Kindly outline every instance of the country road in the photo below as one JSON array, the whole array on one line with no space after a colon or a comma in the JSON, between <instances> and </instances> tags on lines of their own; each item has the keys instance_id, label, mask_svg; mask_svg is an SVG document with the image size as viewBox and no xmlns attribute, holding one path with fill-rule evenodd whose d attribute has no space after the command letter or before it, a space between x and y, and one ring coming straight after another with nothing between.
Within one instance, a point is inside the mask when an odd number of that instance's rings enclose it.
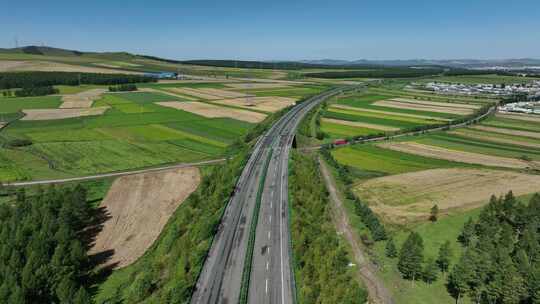
<instances>
[{"instance_id":1,"label":"country road","mask_svg":"<svg viewBox=\"0 0 540 304\"><path fill-rule=\"evenodd\" d=\"M258 140L237 184L236 190L229 202L222 218L221 224L215 236L191 300L192 304L207 303L240 303L241 290L245 290L243 301L250 303L286 304L295 302L294 280L290 256L290 235L288 221L288 159L296 128L303 117L315 106L330 97L341 92L341 89L334 89L313 97L295 106L285 114Z\"/></svg>"},{"instance_id":2,"label":"country road","mask_svg":"<svg viewBox=\"0 0 540 304\"><path fill-rule=\"evenodd\" d=\"M377 269L366 256L362 245L357 235L351 226L344 206L339 194L333 178L325 162L319 156L319 161L321 173L324 178L332 204L332 216L337 229L345 238L351 247L355 261L358 267L358 276L368 290L370 303L381 304L394 304L391 294L377 274Z\"/></svg>"},{"instance_id":3,"label":"country road","mask_svg":"<svg viewBox=\"0 0 540 304\"><path fill-rule=\"evenodd\" d=\"M107 173L100 174L87 176L68 178L60 179L55 179L32 181L20 182L4 183L3 186L12 186L16 187L21 186L44 185L49 184L56 184L72 182L92 180L114 177L117 177L131 175L144 173L164 171L168 170L193 166L198 166L214 164L226 161L223 157L222 159L218 159L198 162L190 163L180 163L159 167L126 171Z\"/></svg>"}]
</instances>

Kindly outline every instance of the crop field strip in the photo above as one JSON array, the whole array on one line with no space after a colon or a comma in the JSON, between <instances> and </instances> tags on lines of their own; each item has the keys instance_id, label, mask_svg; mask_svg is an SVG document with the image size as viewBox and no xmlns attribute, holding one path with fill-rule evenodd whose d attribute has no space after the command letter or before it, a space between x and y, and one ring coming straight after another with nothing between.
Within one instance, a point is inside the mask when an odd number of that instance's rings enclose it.
<instances>
[{"instance_id":1,"label":"crop field strip","mask_svg":"<svg viewBox=\"0 0 540 304\"><path fill-rule=\"evenodd\" d=\"M105 94L101 100L97 101L92 109L97 109L105 105L111 108L102 116L85 117L46 121L15 121L1 132L7 138L28 138L34 142L31 146L18 148L15 153L8 149L0 149L0 157L13 165L1 167L0 179L9 180L61 175L68 176L123 170L136 167L145 167L174 162L187 162L211 158L221 155L227 146L244 134L254 125L229 118L218 118L210 119L187 112L161 107L153 102L161 100L174 100L175 98L164 94L148 93L120 93L116 94ZM52 105L57 106L61 103L57 97ZM30 164L36 164L36 168L28 168Z\"/></svg>"},{"instance_id":2,"label":"crop field strip","mask_svg":"<svg viewBox=\"0 0 540 304\"><path fill-rule=\"evenodd\" d=\"M395 142L380 144L377 146L384 148L406 153L419 155L430 158L434 158L452 161L495 167L519 169L524 169L539 165L540 163L536 162L530 162L518 159L491 155L459 150L450 149L428 144L420 143L410 141L412 142Z\"/></svg>"},{"instance_id":3,"label":"crop field strip","mask_svg":"<svg viewBox=\"0 0 540 304\"><path fill-rule=\"evenodd\" d=\"M434 101L444 102L461 103L480 104L491 103L496 102L496 99L486 98L478 98L467 96L452 96L435 94L428 91L424 93L411 92L402 90L391 89L383 88L371 88L366 92L374 94L387 95L396 97L411 98L415 98Z\"/></svg>"},{"instance_id":4,"label":"crop field strip","mask_svg":"<svg viewBox=\"0 0 540 304\"><path fill-rule=\"evenodd\" d=\"M382 101L378 101L374 103L374 105L383 106L391 108L406 109L434 112L461 115L471 115L474 111L469 109L453 108L436 106L432 106L412 103L393 100L384 100Z\"/></svg>"},{"instance_id":5,"label":"crop field strip","mask_svg":"<svg viewBox=\"0 0 540 304\"><path fill-rule=\"evenodd\" d=\"M518 120L514 119L496 117L494 118L490 118L482 122L482 125L493 127L504 128L514 130L530 132L540 132L540 123L534 123L536 122Z\"/></svg>"},{"instance_id":6,"label":"crop field strip","mask_svg":"<svg viewBox=\"0 0 540 304\"><path fill-rule=\"evenodd\" d=\"M518 120L530 122L535 122L540 123L540 116L536 115L523 114L515 113L496 113L495 117L511 119L516 120Z\"/></svg>"},{"instance_id":7,"label":"crop field strip","mask_svg":"<svg viewBox=\"0 0 540 304\"><path fill-rule=\"evenodd\" d=\"M507 144L526 147L540 149L540 140L531 138L517 136L513 135L513 136L490 132L482 131L470 128L468 129L461 129L449 132L448 134L456 135L467 138L477 140L491 142L496 143Z\"/></svg>"}]
</instances>

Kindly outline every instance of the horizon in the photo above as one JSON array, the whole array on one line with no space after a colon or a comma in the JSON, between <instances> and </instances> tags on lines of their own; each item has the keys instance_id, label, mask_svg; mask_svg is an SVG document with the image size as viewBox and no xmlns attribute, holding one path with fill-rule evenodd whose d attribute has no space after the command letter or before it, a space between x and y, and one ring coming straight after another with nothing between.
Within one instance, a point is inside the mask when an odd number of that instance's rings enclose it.
<instances>
[{"instance_id":1,"label":"horizon","mask_svg":"<svg viewBox=\"0 0 540 304\"><path fill-rule=\"evenodd\" d=\"M330 59L343 60L410 60L408 58L427 58L431 60L451 60L455 58L476 58L480 60L514 58L537 58L540 47L540 21L537 17L540 3L530 0L513 3L481 0L471 4L463 0L436 4L418 0L402 3L395 1L391 4L372 1L361 3L348 0L336 5L320 1L273 2L265 5L243 1L207 4L191 1L180 3L168 1L148 6L142 1L130 2L129 7L122 3L107 3L100 1L72 4L63 0L52 3L35 3L30 11L23 3L11 3L11 13L4 17L0 38L0 48L14 48L16 39L20 44L54 45L55 47L85 51L123 51L179 60L206 59L256 60L265 61L285 60L289 61Z\"/></svg>"}]
</instances>

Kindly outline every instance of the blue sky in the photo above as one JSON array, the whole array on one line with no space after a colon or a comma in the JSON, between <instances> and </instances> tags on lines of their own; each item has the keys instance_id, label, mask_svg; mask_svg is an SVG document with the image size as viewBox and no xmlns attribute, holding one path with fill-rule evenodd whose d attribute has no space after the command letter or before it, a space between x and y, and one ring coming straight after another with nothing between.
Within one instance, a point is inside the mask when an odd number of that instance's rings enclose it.
<instances>
[{"instance_id":1,"label":"blue sky","mask_svg":"<svg viewBox=\"0 0 540 304\"><path fill-rule=\"evenodd\" d=\"M402 59L425 58L438 59L461 58L518 58L529 57L540 58L540 1L536 0L451 0L407 0L393 1L389 0L323 1L319 0L227 1L190 1L186 0L166 1L117 0L69 1L60 0L46 1L22 1L0 0L6 2L0 23L0 47L13 47L16 36L22 44L41 44L72 49L104 51L126 51L177 59L209 58L213 59L286 60L333 58L338 59Z\"/></svg>"}]
</instances>

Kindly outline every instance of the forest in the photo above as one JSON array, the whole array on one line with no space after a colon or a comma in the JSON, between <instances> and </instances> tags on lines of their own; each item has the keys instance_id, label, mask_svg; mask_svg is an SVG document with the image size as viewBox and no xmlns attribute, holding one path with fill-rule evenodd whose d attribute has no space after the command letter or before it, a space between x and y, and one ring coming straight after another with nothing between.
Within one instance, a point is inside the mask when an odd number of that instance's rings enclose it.
<instances>
[{"instance_id":1,"label":"forest","mask_svg":"<svg viewBox=\"0 0 540 304\"><path fill-rule=\"evenodd\" d=\"M336 233L330 214L329 198L316 161L312 156L306 156L293 151L290 174L291 216L291 230L298 302L307 304L316 303L339 303L344 304L365 303L367 299L367 293L353 277L351 270L348 266L349 260L347 249Z\"/></svg>"},{"instance_id":2,"label":"forest","mask_svg":"<svg viewBox=\"0 0 540 304\"><path fill-rule=\"evenodd\" d=\"M116 85L130 83L138 83L153 82L157 81L156 79L151 77L140 75L108 74L88 73L63 72L5 72L0 74L0 89L26 88L35 87L43 87L57 85L65 85L76 86L82 84L105 85Z\"/></svg>"},{"instance_id":3,"label":"forest","mask_svg":"<svg viewBox=\"0 0 540 304\"><path fill-rule=\"evenodd\" d=\"M505 197L496 198L494 195L476 220L469 220L464 226L459 239L464 248L464 252L457 264L453 266L448 278L448 291L458 302L466 296L474 303L540 303L540 194L535 194L527 204L519 202L510 191Z\"/></svg>"},{"instance_id":4,"label":"forest","mask_svg":"<svg viewBox=\"0 0 540 304\"><path fill-rule=\"evenodd\" d=\"M18 190L16 197L16 203L12 205L4 204L0 205L0 303L68 303L77 304L92 303L86 287L90 266L82 236L84 230L91 223L90 208L86 198L87 192L82 186L75 187L58 189L54 187L38 190L36 194L26 195L25 190Z\"/></svg>"}]
</instances>

